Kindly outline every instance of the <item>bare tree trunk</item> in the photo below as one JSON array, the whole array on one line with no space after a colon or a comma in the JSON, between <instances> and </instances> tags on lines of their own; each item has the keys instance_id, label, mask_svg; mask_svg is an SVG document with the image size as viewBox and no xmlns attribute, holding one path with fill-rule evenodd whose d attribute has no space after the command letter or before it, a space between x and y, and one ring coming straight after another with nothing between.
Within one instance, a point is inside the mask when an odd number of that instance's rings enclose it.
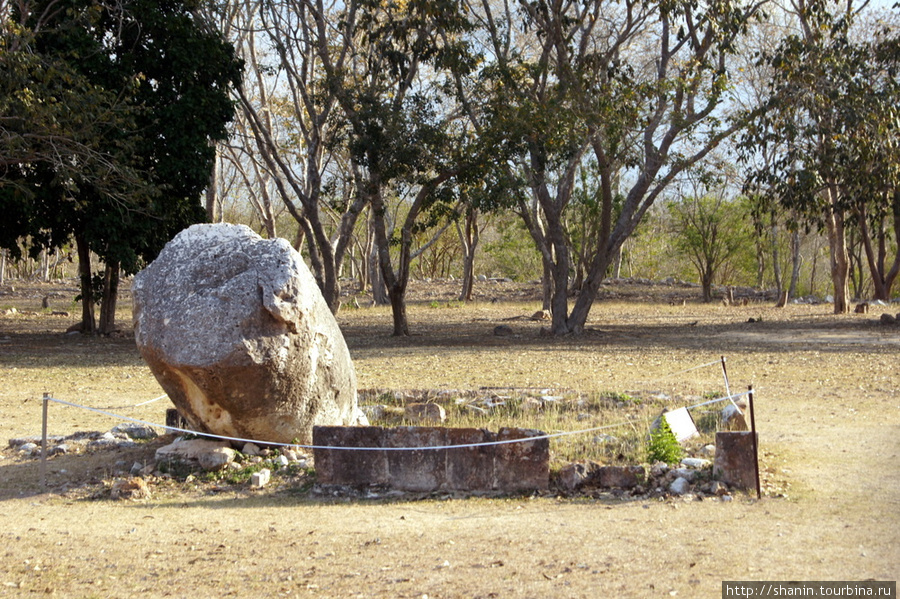
<instances>
[{"instance_id":1,"label":"bare tree trunk","mask_svg":"<svg viewBox=\"0 0 900 599\"><path fill-rule=\"evenodd\" d=\"M710 303L712 300L712 290L711 290L714 273L712 268L708 267L702 271L701 281L702 289L702 298L705 303Z\"/></svg>"},{"instance_id":2,"label":"bare tree trunk","mask_svg":"<svg viewBox=\"0 0 900 599\"><path fill-rule=\"evenodd\" d=\"M829 241L831 274L834 297L834 314L850 313L850 301L848 285L849 267L849 258L846 240L845 221L843 212L835 207L837 190L829 189L832 209L826 220Z\"/></svg>"},{"instance_id":3,"label":"bare tree trunk","mask_svg":"<svg viewBox=\"0 0 900 599\"><path fill-rule=\"evenodd\" d=\"M0 249L0 287L4 284L6 277L7 262L8 250L4 249Z\"/></svg>"},{"instance_id":4,"label":"bare tree trunk","mask_svg":"<svg viewBox=\"0 0 900 599\"><path fill-rule=\"evenodd\" d=\"M49 250L45 249L41 252L41 265L40 280L45 283L49 282L50 278L50 257Z\"/></svg>"},{"instance_id":5,"label":"bare tree trunk","mask_svg":"<svg viewBox=\"0 0 900 599\"><path fill-rule=\"evenodd\" d=\"M623 249L621 245L615 254L611 276L614 279L619 279L621 275L621 270L623 255Z\"/></svg>"},{"instance_id":6,"label":"bare tree trunk","mask_svg":"<svg viewBox=\"0 0 900 599\"><path fill-rule=\"evenodd\" d=\"M788 299L796 297L800 276L802 262L800 248L801 250L800 235L799 230L795 230L791 232L791 239L790 246L792 265L791 279L788 291Z\"/></svg>"},{"instance_id":7,"label":"bare tree trunk","mask_svg":"<svg viewBox=\"0 0 900 599\"><path fill-rule=\"evenodd\" d=\"M780 254L778 244L778 228L774 212L771 215L771 224L770 228L771 242L771 249L773 269L773 273L778 297L781 297L784 285L780 261ZM758 283L759 288L763 286L762 276L760 275Z\"/></svg>"},{"instance_id":8,"label":"bare tree trunk","mask_svg":"<svg viewBox=\"0 0 900 599\"><path fill-rule=\"evenodd\" d=\"M96 331L96 325L94 307L94 298L93 294L90 249L83 237L79 232L75 237L79 261L79 272L81 291L82 315L81 332L87 334L93 335Z\"/></svg>"},{"instance_id":9,"label":"bare tree trunk","mask_svg":"<svg viewBox=\"0 0 900 599\"><path fill-rule=\"evenodd\" d=\"M221 199L219 195L219 181L221 170L221 158L218 145L216 143L216 157L214 161L209 183L206 190L205 204L207 215L209 222L214 223L222 222L222 216Z\"/></svg>"},{"instance_id":10,"label":"bare tree trunk","mask_svg":"<svg viewBox=\"0 0 900 599\"><path fill-rule=\"evenodd\" d=\"M369 277L373 295L373 300L376 305L386 305L390 303L390 300L383 275L380 266L375 231L375 225L372 218L370 218L369 231L370 238L368 262Z\"/></svg>"},{"instance_id":11,"label":"bare tree trunk","mask_svg":"<svg viewBox=\"0 0 900 599\"><path fill-rule=\"evenodd\" d=\"M118 262L105 265L104 282L98 331L102 335L109 335L115 331L116 313L120 275L120 266Z\"/></svg>"},{"instance_id":12,"label":"bare tree trunk","mask_svg":"<svg viewBox=\"0 0 900 599\"><path fill-rule=\"evenodd\" d=\"M457 230L463 252L463 264L462 289L459 297L460 301L467 302L473 300L474 284L474 266L476 251L479 242L478 211L473 208L466 211L465 228L461 227L457 222Z\"/></svg>"},{"instance_id":13,"label":"bare tree trunk","mask_svg":"<svg viewBox=\"0 0 900 599\"><path fill-rule=\"evenodd\" d=\"M859 210L859 221L860 233L866 257L874 288L874 299L885 301L890 301L891 288L900 268L900 246L896 251L889 271L886 267L887 245L883 222L881 223L877 236L878 248L877 255L873 243L873 236L870 232L864 203ZM900 199L900 192L894 194L893 218L896 239L900 242Z\"/></svg>"}]
</instances>

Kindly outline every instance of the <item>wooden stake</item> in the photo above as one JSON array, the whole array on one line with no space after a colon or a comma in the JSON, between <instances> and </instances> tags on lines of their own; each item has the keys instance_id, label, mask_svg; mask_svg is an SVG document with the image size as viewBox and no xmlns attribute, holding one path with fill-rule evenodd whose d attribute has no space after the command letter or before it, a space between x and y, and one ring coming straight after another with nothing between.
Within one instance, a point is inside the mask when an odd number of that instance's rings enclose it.
<instances>
[{"instance_id":1,"label":"wooden stake","mask_svg":"<svg viewBox=\"0 0 900 599\"><path fill-rule=\"evenodd\" d=\"M46 476L47 439L48 417L48 407L50 394L45 392L43 395L42 408L42 433L41 456L41 465L40 469L41 483L42 487L47 487Z\"/></svg>"}]
</instances>

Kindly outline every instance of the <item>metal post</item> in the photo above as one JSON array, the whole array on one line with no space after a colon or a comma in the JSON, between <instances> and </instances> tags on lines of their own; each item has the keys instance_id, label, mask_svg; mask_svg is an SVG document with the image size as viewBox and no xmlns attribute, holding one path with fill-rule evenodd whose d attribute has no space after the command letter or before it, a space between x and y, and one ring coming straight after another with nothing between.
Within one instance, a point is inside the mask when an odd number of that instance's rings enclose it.
<instances>
[{"instance_id":1,"label":"metal post","mask_svg":"<svg viewBox=\"0 0 900 599\"><path fill-rule=\"evenodd\" d=\"M43 395L42 408L42 433L41 456L41 465L40 469L41 483L42 487L47 487L46 476L47 439L48 417L48 409L50 394L45 392Z\"/></svg>"},{"instance_id":2,"label":"metal post","mask_svg":"<svg viewBox=\"0 0 900 599\"><path fill-rule=\"evenodd\" d=\"M754 406L755 404L752 384L748 389L749 408L750 414L751 434L751 438L754 455L755 465L755 474L756 482L757 498L761 500L761 490L760 477L759 458L758 443L755 422L755 411Z\"/></svg>"},{"instance_id":3,"label":"metal post","mask_svg":"<svg viewBox=\"0 0 900 599\"><path fill-rule=\"evenodd\" d=\"M730 397L731 395L730 387L727 373L726 364L726 360L725 356L721 356L721 363L726 390L727 395ZM733 399L732 402L733 404Z\"/></svg>"}]
</instances>

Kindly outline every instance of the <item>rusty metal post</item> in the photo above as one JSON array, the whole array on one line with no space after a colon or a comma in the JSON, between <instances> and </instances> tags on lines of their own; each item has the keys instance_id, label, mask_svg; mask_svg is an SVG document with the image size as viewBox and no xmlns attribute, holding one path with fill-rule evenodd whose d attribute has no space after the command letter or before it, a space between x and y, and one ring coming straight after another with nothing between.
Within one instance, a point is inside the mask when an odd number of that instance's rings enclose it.
<instances>
[{"instance_id":1,"label":"rusty metal post","mask_svg":"<svg viewBox=\"0 0 900 599\"><path fill-rule=\"evenodd\" d=\"M48 418L48 407L50 394L45 392L43 395L42 406L42 431L41 454L41 459L40 474L42 487L47 487L46 476L47 440Z\"/></svg>"},{"instance_id":2,"label":"rusty metal post","mask_svg":"<svg viewBox=\"0 0 900 599\"><path fill-rule=\"evenodd\" d=\"M749 399L750 422L751 430L751 437L754 455L756 479L757 499L761 499L760 469L759 464L759 457L757 433L755 423L755 404L752 384L748 389L749 393L748 397Z\"/></svg>"}]
</instances>

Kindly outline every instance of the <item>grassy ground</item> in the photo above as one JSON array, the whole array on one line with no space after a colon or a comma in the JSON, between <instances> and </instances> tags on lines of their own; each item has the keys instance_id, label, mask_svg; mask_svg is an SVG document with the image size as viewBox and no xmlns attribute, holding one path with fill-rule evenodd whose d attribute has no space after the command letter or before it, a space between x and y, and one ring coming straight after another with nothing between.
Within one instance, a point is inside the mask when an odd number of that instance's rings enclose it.
<instances>
[{"instance_id":1,"label":"grassy ground","mask_svg":"<svg viewBox=\"0 0 900 599\"><path fill-rule=\"evenodd\" d=\"M452 288L420 287L410 309L413 337L390 338L390 312L382 307L343 311L338 315L355 361L361 388L383 391L458 390L472 396L509 394L505 389L564 390L604 408L559 410L557 427L592 425L633 413L635 406L602 400L622 394L646 400L648 413L662 403L688 402L723 388L721 367L690 368L726 358L732 389L755 388L765 477L776 487L761 501L739 495L735 501L629 500L547 497L490 499L359 500L311 496L300 483L256 491L243 487L172 483L142 502L117 502L76 492L77 484L108 481L117 461L130 462L135 455L123 451L54 458L49 465L49 490L40 488L38 464L5 450L0 461L1 540L0 591L4 596L119 597L299 596L304 597L720 597L722 580L897 580L900 569L900 329L876 324L878 314L834 317L829 306L791 306L781 311L764 304L735 307L696 304L689 289L610 288L595 306L585 335L556 339L539 336L541 324L522 318L537 310L531 290L480 286L480 300L465 307L453 301ZM126 334L101 340L62 333L75 318L49 315L52 310L71 310L71 288L22 289L0 298L0 439L40 433L42 393L160 423L166 403L139 404L162 393ZM53 405L51 434L108 429L116 423L96 414ZM512 424L513 410L476 415L490 428ZM515 335L497 338L491 332L498 323L511 325ZM40 310L40 299L55 290L50 311ZM557 452L579 453L578 443Z\"/></svg>"}]
</instances>

